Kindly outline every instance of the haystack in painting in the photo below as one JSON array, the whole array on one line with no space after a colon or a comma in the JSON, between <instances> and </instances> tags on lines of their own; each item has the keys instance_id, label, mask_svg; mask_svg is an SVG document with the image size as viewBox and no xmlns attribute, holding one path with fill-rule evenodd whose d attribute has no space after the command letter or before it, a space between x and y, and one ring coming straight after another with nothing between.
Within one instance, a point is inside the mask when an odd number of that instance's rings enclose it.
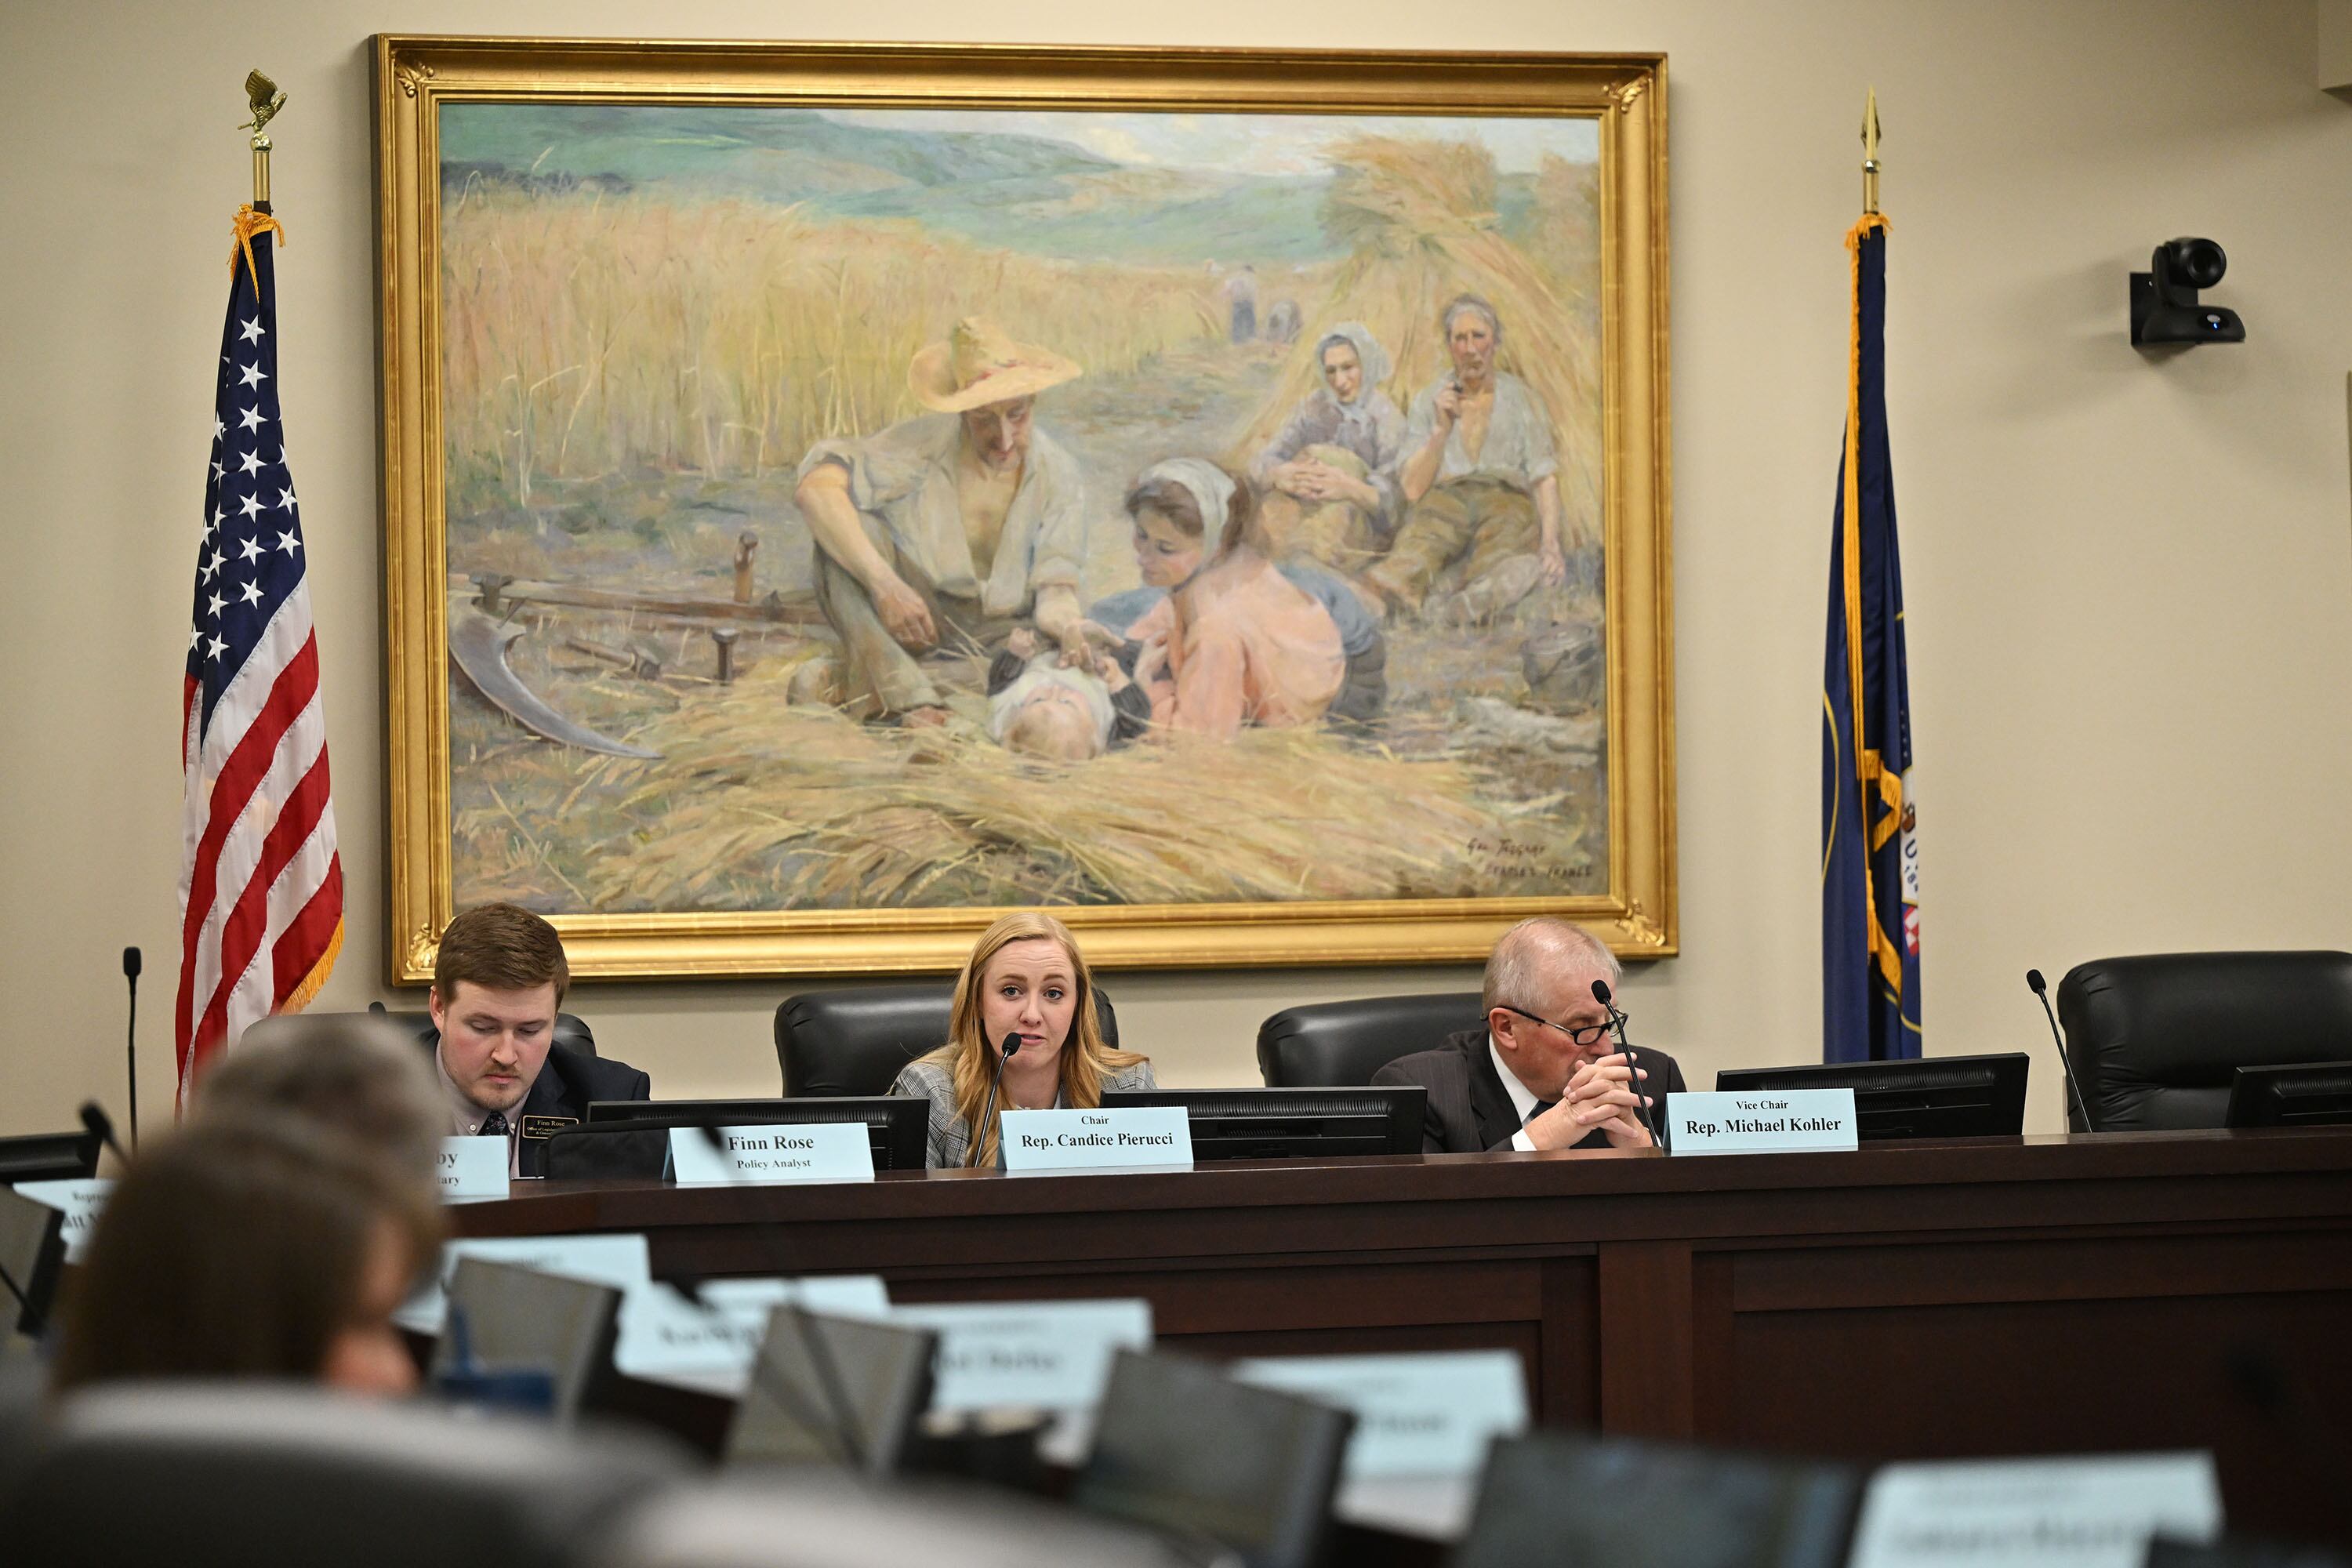
<instances>
[{"instance_id":1,"label":"haystack in painting","mask_svg":"<svg viewBox=\"0 0 2352 1568\"><path fill-rule=\"evenodd\" d=\"M623 809L658 819L662 830L627 856L598 862L582 890L596 910L703 908L751 900L800 909L1012 903L1157 903L1473 896L1484 890L1471 846L1506 835L1513 817L1479 802L1478 769L1459 761L1405 760L1312 730L1249 731L1234 744L1204 741L1125 748L1087 765L1082 774L1003 751L968 721L929 731L865 726L828 708L788 706L793 664L777 660L722 694L713 689L633 736L666 754L654 763L606 759L594 771L625 792Z\"/></svg>"},{"instance_id":2,"label":"haystack in painting","mask_svg":"<svg viewBox=\"0 0 2352 1568\"><path fill-rule=\"evenodd\" d=\"M1329 149L1333 174L1321 214L1326 231L1350 247L1264 405L1230 455L1246 462L1322 379L1316 347L1322 325L1349 320L1362 321L1391 353L1395 374L1385 389L1402 409L1452 364L1438 316L1447 300L1465 292L1484 297L1502 318L1504 335L1496 363L1536 389L1552 416L1560 459L1563 544L1570 550L1600 543L1601 452L1597 315L1565 280L1581 274L1570 254L1541 266L1503 233L1496 163L1487 149L1468 143L1357 136ZM1591 201L1585 169L1551 157L1537 178L1535 238L1565 252L1594 244L1597 229L1575 209Z\"/></svg>"}]
</instances>

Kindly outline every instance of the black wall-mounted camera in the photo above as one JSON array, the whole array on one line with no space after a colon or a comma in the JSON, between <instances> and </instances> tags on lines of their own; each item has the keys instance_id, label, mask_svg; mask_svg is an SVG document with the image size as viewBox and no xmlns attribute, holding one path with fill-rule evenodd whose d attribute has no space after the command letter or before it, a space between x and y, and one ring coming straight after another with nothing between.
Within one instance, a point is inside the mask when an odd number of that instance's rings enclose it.
<instances>
[{"instance_id":1,"label":"black wall-mounted camera","mask_svg":"<svg viewBox=\"0 0 2352 1568\"><path fill-rule=\"evenodd\" d=\"M2187 237L2169 240L2155 248L2149 271L2130 274L2130 335L2133 345L2184 344L2204 342L2243 342L2246 332L2235 310L2199 303L2198 291L2216 285L2226 272L2227 258L2221 247L2208 238Z\"/></svg>"}]
</instances>

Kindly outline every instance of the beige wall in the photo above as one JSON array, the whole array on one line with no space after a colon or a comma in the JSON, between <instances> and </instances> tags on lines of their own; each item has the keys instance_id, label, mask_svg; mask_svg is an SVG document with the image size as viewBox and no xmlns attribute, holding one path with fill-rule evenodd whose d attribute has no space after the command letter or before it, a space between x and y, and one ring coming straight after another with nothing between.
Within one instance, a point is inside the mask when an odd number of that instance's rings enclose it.
<instances>
[{"instance_id":1,"label":"beige wall","mask_svg":"<svg viewBox=\"0 0 2352 1568\"><path fill-rule=\"evenodd\" d=\"M152 1118L168 1101L179 785L173 730L228 216L247 181L237 84L260 63L289 91L275 177L291 242L281 268L284 391L310 543L350 900L350 943L324 1005L350 1008L385 993L367 35L376 30L1164 42L1670 52L1682 957L1628 983L1640 1038L1680 1051L1701 1082L1723 1064L1805 1059L1818 1053L1818 721L1828 522L1847 350L1842 235L1857 209L1855 128L1865 85L1881 93L1893 240L1890 359L1925 846L1927 1019L1934 1050L2033 1049L2036 1125L2057 1124L2055 1062L2019 975L2116 952L2255 944L2349 945L2347 690L2352 687L2345 386L2352 361L2352 109L2318 92L2313 4L2158 4L1467 0L1444 7L1370 0L1201 0L1183 7L881 0L842 10L727 2L91 4L22 3L0 20L0 140L9 224L0 403L0 1132L63 1125L84 1095L121 1100L120 946L149 954L141 1095ZM1176 1082L1249 1081L1256 1020L1289 1002L1468 984L1465 969L1112 977L1129 1032ZM592 988L578 996L610 1051L650 1068L665 1093L772 1091L769 1021L781 984ZM2234 258L2218 298L2243 311L2251 342L2147 361L2125 344L2125 275L2164 237L2213 236Z\"/></svg>"}]
</instances>

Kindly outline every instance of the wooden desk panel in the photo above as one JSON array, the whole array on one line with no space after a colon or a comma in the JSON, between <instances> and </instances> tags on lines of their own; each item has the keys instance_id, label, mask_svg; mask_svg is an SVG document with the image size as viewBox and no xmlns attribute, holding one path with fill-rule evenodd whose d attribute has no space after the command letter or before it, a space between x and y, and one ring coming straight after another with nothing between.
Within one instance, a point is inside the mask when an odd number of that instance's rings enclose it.
<instances>
[{"instance_id":1,"label":"wooden desk panel","mask_svg":"<svg viewBox=\"0 0 2352 1568\"><path fill-rule=\"evenodd\" d=\"M1616 1432L1862 1459L2198 1446L2220 1451L2233 1524L2342 1540L2352 1535L2352 1502L2316 1475L2352 1473L2352 1144L2346 1132L2111 1134L1869 1147L1858 1152L1672 1160L1610 1152L1278 1163L1099 1174L901 1173L860 1185L740 1189L519 1183L510 1200L452 1211L468 1235L644 1229L659 1275L873 1271L908 1300L1135 1295L1150 1300L1163 1338L1213 1355L1509 1346L1525 1354L1539 1418Z\"/></svg>"}]
</instances>

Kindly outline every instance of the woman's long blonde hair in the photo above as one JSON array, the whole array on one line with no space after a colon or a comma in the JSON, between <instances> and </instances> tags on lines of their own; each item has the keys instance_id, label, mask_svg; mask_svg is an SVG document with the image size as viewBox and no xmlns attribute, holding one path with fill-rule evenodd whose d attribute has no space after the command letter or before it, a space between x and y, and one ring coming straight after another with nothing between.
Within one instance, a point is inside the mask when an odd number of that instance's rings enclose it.
<instances>
[{"instance_id":1,"label":"woman's long blonde hair","mask_svg":"<svg viewBox=\"0 0 2352 1568\"><path fill-rule=\"evenodd\" d=\"M994 1165L998 1148L1003 1102L1002 1093L985 1128L977 1126L994 1071L993 1055L984 1038L981 1020L984 973L992 957L1012 942L1042 938L1056 942L1070 963L1076 995L1071 1029L1059 1056L1061 1098L1073 1109L1091 1109L1100 1104L1104 1076L1145 1060L1142 1055L1108 1047L1102 1037L1090 971L1071 932L1059 920L1039 911L1019 911L1001 917L977 942L953 992L949 1043L926 1058L949 1068L957 1114L972 1131L966 1164Z\"/></svg>"}]
</instances>

